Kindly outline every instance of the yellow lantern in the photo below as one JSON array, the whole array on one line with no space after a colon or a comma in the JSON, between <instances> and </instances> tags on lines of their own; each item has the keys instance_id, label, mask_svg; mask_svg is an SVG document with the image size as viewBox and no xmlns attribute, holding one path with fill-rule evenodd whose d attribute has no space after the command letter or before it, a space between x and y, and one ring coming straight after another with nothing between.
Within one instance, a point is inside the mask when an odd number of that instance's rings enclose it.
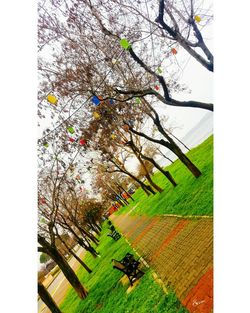
<instances>
[{"instance_id":1,"label":"yellow lantern","mask_svg":"<svg viewBox=\"0 0 250 313\"><path fill-rule=\"evenodd\" d=\"M200 22L201 21L201 17L199 16L197 14L194 18L196 22Z\"/></svg>"},{"instance_id":2,"label":"yellow lantern","mask_svg":"<svg viewBox=\"0 0 250 313\"><path fill-rule=\"evenodd\" d=\"M94 112L93 115L95 119L99 119L101 116L98 112Z\"/></svg>"},{"instance_id":3,"label":"yellow lantern","mask_svg":"<svg viewBox=\"0 0 250 313\"><path fill-rule=\"evenodd\" d=\"M58 100L54 95L50 94L47 96L47 101L51 103L52 104L57 105Z\"/></svg>"},{"instance_id":4,"label":"yellow lantern","mask_svg":"<svg viewBox=\"0 0 250 313\"><path fill-rule=\"evenodd\" d=\"M110 138L111 136L111 139L116 139L116 135L115 134L111 134Z\"/></svg>"}]
</instances>

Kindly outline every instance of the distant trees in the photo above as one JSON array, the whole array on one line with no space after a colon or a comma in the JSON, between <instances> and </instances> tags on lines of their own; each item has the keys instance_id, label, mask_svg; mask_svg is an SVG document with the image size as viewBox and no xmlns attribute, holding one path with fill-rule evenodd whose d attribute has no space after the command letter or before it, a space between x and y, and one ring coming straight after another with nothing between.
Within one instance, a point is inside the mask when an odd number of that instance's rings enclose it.
<instances>
[{"instance_id":1,"label":"distant trees","mask_svg":"<svg viewBox=\"0 0 250 313\"><path fill-rule=\"evenodd\" d=\"M42 264L47 262L47 261L51 259L49 255L42 253L41 253L40 257L39 261L40 259L40 263L42 263Z\"/></svg>"}]
</instances>

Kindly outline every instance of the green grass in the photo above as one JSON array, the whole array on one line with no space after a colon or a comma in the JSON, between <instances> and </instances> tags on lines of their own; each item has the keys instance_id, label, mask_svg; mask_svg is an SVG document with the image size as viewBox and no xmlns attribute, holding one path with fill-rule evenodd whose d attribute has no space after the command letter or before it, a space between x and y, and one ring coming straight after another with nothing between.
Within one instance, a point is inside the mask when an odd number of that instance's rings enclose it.
<instances>
[{"instance_id":1,"label":"green grass","mask_svg":"<svg viewBox=\"0 0 250 313\"><path fill-rule=\"evenodd\" d=\"M164 191L148 197L140 187L133 195L135 201L129 200L130 204L125 207L120 208L115 214L123 214L128 212L132 209L131 214L144 214L149 216L167 214L175 214L183 216L192 215L207 215L211 216L213 213L213 136L210 136L207 140L187 153L187 155L196 166L201 170L202 174L199 178L195 178L187 168L178 160L165 168L171 173L178 185L174 189L172 186L162 173L158 171L152 177L153 181L163 188L164 188Z\"/></svg>"},{"instance_id":2,"label":"green grass","mask_svg":"<svg viewBox=\"0 0 250 313\"><path fill-rule=\"evenodd\" d=\"M123 286L119 280L123 276L121 272L112 268L111 259L114 258L119 260L128 252L132 252L132 250L125 240L121 237L117 242L107 236L108 231L106 221L100 237L100 243L97 249L101 254L101 258L94 258L87 254L84 260L91 268L94 271L89 275L82 267L78 270L77 275L83 284L89 291L87 298L83 300L80 299L72 288L69 291L60 307L63 313L91 313L95 312L102 313L144 313L153 312L176 313L186 313L188 312L180 303L172 290L166 295L158 284L152 279L152 271L147 269L145 275L140 280L139 284L128 294L126 292L128 285Z\"/></svg>"}]
</instances>

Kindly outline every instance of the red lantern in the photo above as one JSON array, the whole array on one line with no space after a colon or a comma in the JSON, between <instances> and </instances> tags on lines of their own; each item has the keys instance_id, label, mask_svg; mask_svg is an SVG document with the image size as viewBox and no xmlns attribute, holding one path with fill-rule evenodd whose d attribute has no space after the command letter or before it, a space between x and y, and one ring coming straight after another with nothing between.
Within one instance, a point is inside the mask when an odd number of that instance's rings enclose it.
<instances>
[{"instance_id":1,"label":"red lantern","mask_svg":"<svg viewBox=\"0 0 250 313\"><path fill-rule=\"evenodd\" d=\"M87 142L83 139L80 139L79 142L80 145L85 145L86 143Z\"/></svg>"},{"instance_id":2,"label":"red lantern","mask_svg":"<svg viewBox=\"0 0 250 313\"><path fill-rule=\"evenodd\" d=\"M154 86L155 90L159 90L160 89L159 86L155 85L157 86Z\"/></svg>"},{"instance_id":3,"label":"red lantern","mask_svg":"<svg viewBox=\"0 0 250 313\"><path fill-rule=\"evenodd\" d=\"M74 140L76 139L74 139L70 137L69 136L69 141L72 142L76 141Z\"/></svg>"},{"instance_id":4,"label":"red lantern","mask_svg":"<svg viewBox=\"0 0 250 313\"><path fill-rule=\"evenodd\" d=\"M172 54L176 55L177 54L177 50L174 48L171 49Z\"/></svg>"},{"instance_id":5,"label":"red lantern","mask_svg":"<svg viewBox=\"0 0 250 313\"><path fill-rule=\"evenodd\" d=\"M41 198L40 200L41 204L46 204L46 202L44 198Z\"/></svg>"}]
</instances>

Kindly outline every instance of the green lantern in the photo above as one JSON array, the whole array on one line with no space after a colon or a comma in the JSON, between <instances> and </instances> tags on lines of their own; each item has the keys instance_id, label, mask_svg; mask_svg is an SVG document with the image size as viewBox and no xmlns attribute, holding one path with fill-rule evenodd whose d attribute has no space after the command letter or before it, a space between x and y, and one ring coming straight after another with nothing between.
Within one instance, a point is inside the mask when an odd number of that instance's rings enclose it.
<instances>
[{"instance_id":1,"label":"green lantern","mask_svg":"<svg viewBox=\"0 0 250 313\"><path fill-rule=\"evenodd\" d=\"M135 98L136 104L140 104L141 102L140 98L137 97Z\"/></svg>"},{"instance_id":2,"label":"green lantern","mask_svg":"<svg viewBox=\"0 0 250 313\"><path fill-rule=\"evenodd\" d=\"M74 134L74 132L75 132L73 127L68 127L67 129L69 133Z\"/></svg>"},{"instance_id":3,"label":"green lantern","mask_svg":"<svg viewBox=\"0 0 250 313\"><path fill-rule=\"evenodd\" d=\"M120 42L121 47L125 49L126 50L130 49L131 48L131 44L125 39L121 39Z\"/></svg>"}]
</instances>

